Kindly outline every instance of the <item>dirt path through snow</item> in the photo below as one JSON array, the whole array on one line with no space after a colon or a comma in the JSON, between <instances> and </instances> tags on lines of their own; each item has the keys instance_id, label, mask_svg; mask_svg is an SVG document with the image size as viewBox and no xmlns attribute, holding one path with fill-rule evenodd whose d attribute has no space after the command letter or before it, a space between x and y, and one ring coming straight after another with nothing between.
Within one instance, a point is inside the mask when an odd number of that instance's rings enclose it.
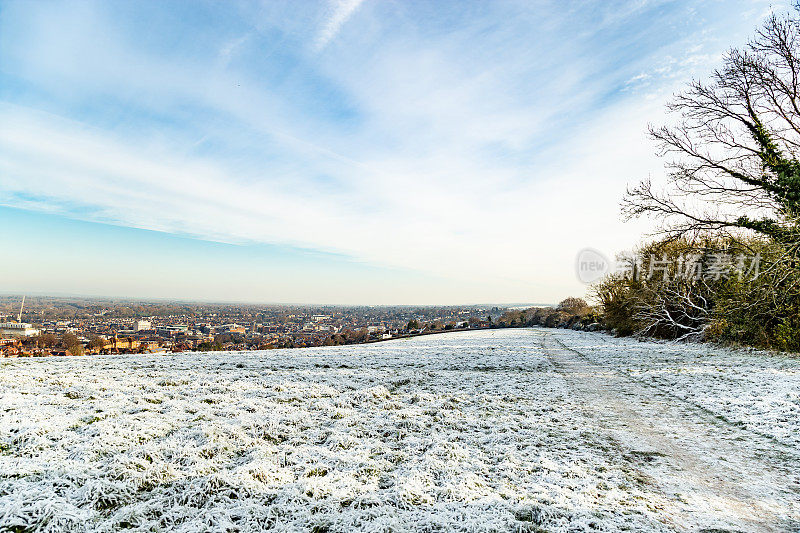
<instances>
[{"instance_id":1,"label":"dirt path through snow","mask_svg":"<svg viewBox=\"0 0 800 533\"><path fill-rule=\"evenodd\" d=\"M670 508L659 510L672 526L692 531L800 531L800 492L798 488L797 451L734 425L708 411L681 400L657 388L632 379L613 368L600 366L565 343L569 338L556 331L540 333L543 349L554 366L564 377L576 399L583 405L587 415L596 422L596 429L607 436L613 445L609 450L636 471L641 483L654 486L666 495Z\"/></svg>"}]
</instances>

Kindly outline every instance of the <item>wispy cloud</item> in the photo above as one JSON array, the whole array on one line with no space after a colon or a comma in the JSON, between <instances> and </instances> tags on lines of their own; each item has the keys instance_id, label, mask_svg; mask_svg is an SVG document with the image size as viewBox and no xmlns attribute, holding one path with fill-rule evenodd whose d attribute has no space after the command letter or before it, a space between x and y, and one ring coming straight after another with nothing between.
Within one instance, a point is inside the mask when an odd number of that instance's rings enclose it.
<instances>
[{"instance_id":1,"label":"wispy cloud","mask_svg":"<svg viewBox=\"0 0 800 533\"><path fill-rule=\"evenodd\" d=\"M331 13L326 19L314 42L314 51L320 51L323 49L335 38L349 18L358 10L365 0L329 0L329 8Z\"/></svg>"},{"instance_id":2,"label":"wispy cloud","mask_svg":"<svg viewBox=\"0 0 800 533\"><path fill-rule=\"evenodd\" d=\"M270 2L267 16L253 29L250 15L224 18L218 12L193 12L192 26L182 27L183 13L164 8L138 24L121 17L112 4L52 5L18 3L0 11L0 204L229 243L274 243L342 254L360 263L421 271L450 279L456 288L480 280L498 300L550 300L581 289L570 272L575 251L588 245L607 250L630 245L640 229L619 223L617 201L626 184L661 168L643 134L647 121L657 120L662 100L688 75L703 75L719 52L753 30L730 9L713 26L684 17L689 4L645 4L624 12L605 2L565 13L560 7L525 3L371 3L369 17L352 17L362 2L331 3L322 29L309 31L323 4ZM308 42L323 50L348 20L348 37L335 54L308 54ZM674 66L688 51L695 60ZM423 300L431 287L419 287L416 293Z\"/></svg>"}]
</instances>

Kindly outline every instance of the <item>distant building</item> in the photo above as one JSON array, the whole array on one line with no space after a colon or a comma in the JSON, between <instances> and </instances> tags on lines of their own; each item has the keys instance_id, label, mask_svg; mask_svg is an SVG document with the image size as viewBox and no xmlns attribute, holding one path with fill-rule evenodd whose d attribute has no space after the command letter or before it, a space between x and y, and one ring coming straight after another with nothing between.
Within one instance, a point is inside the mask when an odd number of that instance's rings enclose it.
<instances>
[{"instance_id":1,"label":"distant building","mask_svg":"<svg viewBox=\"0 0 800 533\"><path fill-rule=\"evenodd\" d=\"M139 348L141 343L137 340L131 338L123 337L116 337L105 341L103 349L108 350L112 350L116 351L123 350L135 350Z\"/></svg>"},{"instance_id":2,"label":"distant building","mask_svg":"<svg viewBox=\"0 0 800 533\"><path fill-rule=\"evenodd\" d=\"M40 329L33 328L31 324L15 322L6 322L4 323L0 323L0 336L21 337L29 337L36 336L40 333Z\"/></svg>"},{"instance_id":3,"label":"distant building","mask_svg":"<svg viewBox=\"0 0 800 533\"><path fill-rule=\"evenodd\" d=\"M166 325L168 326L159 327L157 330L158 333L162 335L171 336L188 333L188 325Z\"/></svg>"},{"instance_id":4,"label":"distant building","mask_svg":"<svg viewBox=\"0 0 800 533\"><path fill-rule=\"evenodd\" d=\"M152 323L147 320L136 320L133 327L133 331L143 331L152 330Z\"/></svg>"},{"instance_id":5,"label":"distant building","mask_svg":"<svg viewBox=\"0 0 800 533\"><path fill-rule=\"evenodd\" d=\"M20 354L20 350L18 346L10 344L4 344L0 346L0 357L8 357L17 356Z\"/></svg>"},{"instance_id":6,"label":"distant building","mask_svg":"<svg viewBox=\"0 0 800 533\"><path fill-rule=\"evenodd\" d=\"M237 333L242 334L246 333L246 328L243 326L235 323L230 324L226 324L219 327L218 331L229 333Z\"/></svg>"}]
</instances>

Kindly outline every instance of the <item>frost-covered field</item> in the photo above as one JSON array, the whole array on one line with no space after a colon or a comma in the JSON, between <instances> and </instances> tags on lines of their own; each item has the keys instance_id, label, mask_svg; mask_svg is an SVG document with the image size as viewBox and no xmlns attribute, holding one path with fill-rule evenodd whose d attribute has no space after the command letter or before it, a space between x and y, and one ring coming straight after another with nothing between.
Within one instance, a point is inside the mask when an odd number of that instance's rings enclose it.
<instances>
[{"instance_id":1,"label":"frost-covered field","mask_svg":"<svg viewBox=\"0 0 800 533\"><path fill-rule=\"evenodd\" d=\"M448 334L362 346L260 352L71 358L0 361L0 530L85 531L109 530L248 531L268 530L461 531L682 531L665 510L676 500L640 472L636 452L615 441L585 408L543 349L540 330L496 330ZM670 347L650 343L669 358L663 361L643 344L560 330L559 339L601 360L684 395L707 408L796 446L800 363L789 359L757 359L703 348Z\"/></svg>"}]
</instances>

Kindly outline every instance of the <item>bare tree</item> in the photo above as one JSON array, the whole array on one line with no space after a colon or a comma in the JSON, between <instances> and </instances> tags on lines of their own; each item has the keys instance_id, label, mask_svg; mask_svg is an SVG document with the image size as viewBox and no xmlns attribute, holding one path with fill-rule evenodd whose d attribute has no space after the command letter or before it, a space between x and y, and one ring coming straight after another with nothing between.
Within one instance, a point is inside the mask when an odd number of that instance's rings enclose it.
<instances>
[{"instance_id":1,"label":"bare tree","mask_svg":"<svg viewBox=\"0 0 800 533\"><path fill-rule=\"evenodd\" d=\"M92 335L90 338L90 344L91 348L96 349L100 349L105 346L107 341L103 338L97 335Z\"/></svg>"},{"instance_id":2,"label":"bare tree","mask_svg":"<svg viewBox=\"0 0 800 533\"><path fill-rule=\"evenodd\" d=\"M680 278L652 286L644 285L643 289L634 302L632 319L641 325L636 334L672 338L678 341L687 340L700 340L712 317L713 308L712 291L703 280L694 281Z\"/></svg>"},{"instance_id":3,"label":"bare tree","mask_svg":"<svg viewBox=\"0 0 800 533\"><path fill-rule=\"evenodd\" d=\"M37 342L37 346L44 348L49 348L55 345L57 341L56 336L52 334L46 333L38 336Z\"/></svg>"},{"instance_id":4,"label":"bare tree","mask_svg":"<svg viewBox=\"0 0 800 533\"><path fill-rule=\"evenodd\" d=\"M581 298L569 297L560 302L557 307L557 310L565 312L574 315L584 315L590 313L591 309L585 300Z\"/></svg>"},{"instance_id":5,"label":"bare tree","mask_svg":"<svg viewBox=\"0 0 800 533\"><path fill-rule=\"evenodd\" d=\"M81 345L79 338L75 335L71 333L64 333L61 338L61 342L62 346L68 349L72 348L76 346Z\"/></svg>"},{"instance_id":6,"label":"bare tree","mask_svg":"<svg viewBox=\"0 0 800 533\"><path fill-rule=\"evenodd\" d=\"M648 214L666 220L665 234L672 237L710 232L734 234L744 231L763 235L795 251L800 244L800 164L797 157L800 149L800 7L796 6L792 15L770 17L751 42L742 49L732 49L726 54L722 67L714 72L709 83L695 81L682 93L674 97L667 109L678 117L674 125L650 127L650 134L658 143L660 156L670 158L667 164L669 173L667 186L659 190L648 180L629 190L623 203L623 212L629 218Z\"/></svg>"}]
</instances>

